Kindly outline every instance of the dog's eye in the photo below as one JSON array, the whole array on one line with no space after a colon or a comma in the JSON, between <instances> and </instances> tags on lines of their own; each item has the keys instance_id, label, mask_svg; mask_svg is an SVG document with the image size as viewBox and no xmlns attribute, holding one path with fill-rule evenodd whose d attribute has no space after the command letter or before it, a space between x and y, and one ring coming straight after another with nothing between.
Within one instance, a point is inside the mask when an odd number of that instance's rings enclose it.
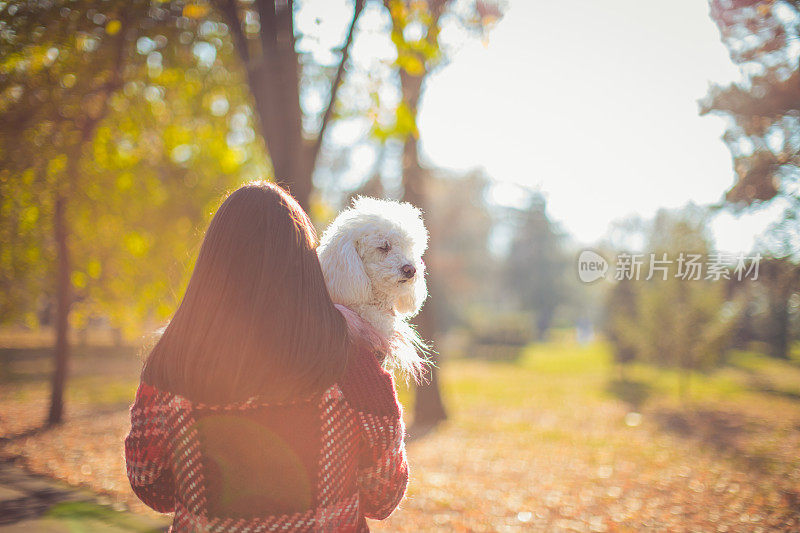
<instances>
[{"instance_id":1,"label":"dog's eye","mask_svg":"<svg viewBox=\"0 0 800 533\"><path fill-rule=\"evenodd\" d=\"M383 245L378 247L378 251L379 250L384 253L388 253L391 248L390 244L387 242L386 241Z\"/></svg>"}]
</instances>

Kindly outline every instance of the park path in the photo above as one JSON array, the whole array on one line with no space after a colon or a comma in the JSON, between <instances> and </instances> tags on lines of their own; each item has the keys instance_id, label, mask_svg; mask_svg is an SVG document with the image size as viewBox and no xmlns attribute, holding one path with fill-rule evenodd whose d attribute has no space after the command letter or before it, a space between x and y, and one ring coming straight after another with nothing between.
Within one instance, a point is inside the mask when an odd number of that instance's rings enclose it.
<instances>
[{"instance_id":1,"label":"park path","mask_svg":"<svg viewBox=\"0 0 800 533\"><path fill-rule=\"evenodd\" d=\"M0 532L62 533L99 532L138 532L142 533L166 531L169 522L113 509L109 506L101 504L95 494L86 490L73 487L46 477L33 475L16 466L10 459L0 459Z\"/></svg>"}]
</instances>

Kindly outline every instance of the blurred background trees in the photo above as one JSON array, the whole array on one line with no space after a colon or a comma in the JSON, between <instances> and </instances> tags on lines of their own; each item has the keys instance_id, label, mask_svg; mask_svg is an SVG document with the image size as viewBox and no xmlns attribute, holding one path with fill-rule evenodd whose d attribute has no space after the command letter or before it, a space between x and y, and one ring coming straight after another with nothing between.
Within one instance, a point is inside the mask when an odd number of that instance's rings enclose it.
<instances>
[{"instance_id":1,"label":"blurred background trees","mask_svg":"<svg viewBox=\"0 0 800 533\"><path fill-rule=\"evenodd\" d=\"M638 277L628 278L622 275L607 293L605 331L614 348L615 358L621 367L636 360L678 369L681 396L687 395L691 372L709 370L721 362L735 328L741 302L727 300L726 287L719 279L707 278L706 269L694 275L691 256L702 257L704 262L715 253L707 232L708 211L694 205L677 211L660 210L644 230L645 253Z\"/></svg>"},{"instance_id":2,"label":"blurred background trees","mask_svg":"<svg viewBox=\"0 0 800 533\"><path fill-rule=\"evenodd\" d=\"M432 241L437 244L426 261L436 294L436 325L442 331L448 331L464 324L472 310L484 311L496 302L497 281L500 268L499 259L489 252L490 240L494 225L494 221L485 196L491 182L483 172L475 171L464 175L441 172L430 173L427 183L429 209L426 218Z\"/></svg>"},{"instance_id":3,"label":"blurred background trees","mask_svg":"<svg viewBox=\"0 0 800 533\"><path fill-rule=\"evenodd\" d=\"M763 351L779 359L789 359L792 343L800 337L800 314L797 310L800 306L800 269L797 264L785 258L768 257L761 262L758 281L743 283L733 283L731 289L739 300L743 302L742 314L737 325L737 330L734 338L736 347L746 347L754 342L764 345Z\"/></svg>"},{"instance_id":4,"label":"blurred background trees","mask_svg":"<svg viewBox=\"0 0 800 533\"><path fill-rule=\"evenodd\" d=\"M68 369L71 331L105 324L120 331L119 339L155 326L172 313L182 292L203 229L223 192L252 177L271 176L285 184L321 225L340 206L312 204L313 176L328 126L349 108L337 109L337 95L345 83L349 52L365 2L356 0L334 66L317 64L297 43L305 37L297 28L293 2L156 2L137 0L130 2L13 2L0 9L0 231L3 245L0 255L0 322L55 328L55 365L49 421L57 424L63 417L63 391ZM443 60L437 38L440 20L449 2L393 2L375 5L387 10L391 37L399 52L391 80L404 97L387 110L396 118L370 134L381 143L401 143L402 197L426 207L420 184L427 175L416 155L416 113L425 75ZM456 14L481 31L500 15L481 1ZM435 379L418 405L436 421L445 416ZM369 106L354 112L372 113Z\"/></svg>"},{"instance_id":5,"label":"blurred background trees","mask_svg":"<svg viewBox=\"0 0 800 533\"><path fill-rule=\"evenodd\" d=\"M514 235L511 242L505 269L505 281L508 285L509 294L514 296L521 308L532 312L532 320L531 329L536 330L536 340L545 340L554 320L557 309L568 301L568 289L567 280L572 271L572 260L564 247L566 237L549 218L546 211L546 199L538 192L532 196L529 207L516 214L517 221Z\"/></svg>"},{"instance_id":6,"label":"blurred background trees","mask_svg":"<svg viewBox=\"0 0 800 533\"><path fill-rule=\"evenodd\" d=\"M3 253L0 263L3 274L3 321L18 319L34 325L39 317L56 328L56 357L50 423L61 421L63 385L67 371L70 327L85 328L91 320L102 318L130 331L146 321L164 320L174 308L201 227L225 190L265 167L262 153L255 144L245 92L234 82L237 76L226 68L225 28L212 19L194 19L190 6L175 3L164 6L143 2L57 2L13 4L3 12L3 38L0 42L0 140Z\"/></svg>"},{"instance_id":7,"label":"blurred background trees","mask_svg":"<svg viewBox=\"0 0 800 533\"><path fill-rule=\"evenodd\" d=\"M797 210L799 173L798 173L800 142L797 133L800 123L800 102L797 97L798 78L797 57L793 47L798 38L797 18L800 13L800 2L781 0L712 0L710 4L712 17L719 27L723 42L729 50L731 59L742 70L743 82L727 86L713 86L701 106L701 113L715 113L729 117L730 125L724 138L732 154L737 181L725 196L728 202L748 205L755 202L771 201L778 195L791 203L789 209Z\"/></svg>"},{"instance_id":8,"label":"blurred background trees","mask_svg":"<svg viewBox=\"0 0 800 533\"><path fill-rule=\"evenodd\" d=\"M322 227L355 191L407 200L422 207L432 236L428 256L431 297L417 322L423 335L444 351L513 358L526 343L560 329L576 327L585 339L600 320L621 364L640 359L693 372L723 361L726 347L762 343L777 357L788 357L798 333L798 225L796 66L790 42L796 38L797 3L781 1L713 0L712 14L745 79L741 84L711 89L701 111L730 117L727 141L739 176L719 209L782 201L786 209L758 250L766 257L760 280L746 283L683 282L676 279L585 285L576 281L574 260L579 248L548 213L545 195L520 188L515 198L497 199L495 178L481 171L445 172L428 167L420 150L417 118L428 78L449 61L455 46L441 35L444 28L456 25L463 36L484 39L504 11L502 1L355 1L349 4L340 37L323 62L310 50L319 21L300 20L293 2L222 0L210 2L77 2L13 2L0 11L0 285L0 321L55 329L56 360L50 421L61 420L63 387L68 365L70 331L103 324L120 331L120 339L155 327L174 311L204 226L223 192L252 177L271 176L287 185ZM703 228L708 213L691 208L659 213L639 234L641 248L656 253L716 253ZM415 411L416 422L428 427L446 417L435 367L429 384L419 387ZM353 57L360 32L377 32L392 45L394 56L365 65ZM381 12L384 26L362 29L363 13ZM341 137L339 125L366 124L362 136ZM619 243L607 243L606 254L632 250ZM351 179L358 166L368 174Z\"/></svg>"},{"instance_id":9,"label":"blurred background trees","mask_svg":"<svg viewBox=\"0 0 800 533\"><path fill-rule=\"evenodd\" d=\"M759 250L766 258L760 279L754 284L735 284L734 291L746 293L750 298L740 322L739 341L755 340L767 343L770 354L786 359L792 339L797 339L798 288L797 284L800 236L800 225L797 218L800 211L800 136L800 113L798 57L795 48L799 35L800 2L785 0L710 0L710 13L719 28L722 40L742 75L742 81L728 86L713 85L701 105L701 114L713 113L727 117L729 126L724 137L733 159L736 181L725 195L724 206L734 209L755 208L771 203L783 206L783 213L766 234Z\"/></svg>"}]
</instances>

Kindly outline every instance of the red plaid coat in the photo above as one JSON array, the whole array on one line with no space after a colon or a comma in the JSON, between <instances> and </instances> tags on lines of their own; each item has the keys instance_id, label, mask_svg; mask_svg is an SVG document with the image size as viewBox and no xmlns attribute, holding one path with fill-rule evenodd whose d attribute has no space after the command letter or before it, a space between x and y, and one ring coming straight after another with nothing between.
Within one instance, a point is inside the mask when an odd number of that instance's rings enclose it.
<instances>
[{"instance_id":1,"label":"red plaid coat","mask_svg":"<svg viewBox=\"0 0 800 533\"><path fill-rule=\"evenodd\" d=\"M373 351L359 350L341 380L321 394L282 404L266 403L256 398L227 405L204 405L141 382L131 413L131 430L125 441L127 472L133 490L144 503L161 513L175 513L171 531L259 532L276 531L353 532L368 531L365 517L380 519L390 516L404 495L409 478L404 445L404 426L391 375L382 369Z\"/></svg>"}]
</instances>

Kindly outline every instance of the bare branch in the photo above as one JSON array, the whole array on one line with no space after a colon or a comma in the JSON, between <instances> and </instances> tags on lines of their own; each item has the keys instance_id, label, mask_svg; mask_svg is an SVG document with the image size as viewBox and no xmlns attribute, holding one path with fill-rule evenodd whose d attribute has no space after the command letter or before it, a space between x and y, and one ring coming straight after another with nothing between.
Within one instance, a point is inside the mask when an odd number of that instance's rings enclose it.
<instances>
[{"instance_id":1,"label":"bare branch","mask_svg":"<svg viewBox=\"0 0 800 533\"><path fill-rule=\"evenodd\" d=\"M355 28L358 19L364 6L364 0L355 0L354 13L342 51L342 56L335 76L331 86L329 101L323 117L319 133L313 144L310 159L313 168L321 148L327 126L333 114L333 110L336 102L337 93L342 81L346 64L349 56L349 51L353 40Z\"/></svg>"}]
</instances>

